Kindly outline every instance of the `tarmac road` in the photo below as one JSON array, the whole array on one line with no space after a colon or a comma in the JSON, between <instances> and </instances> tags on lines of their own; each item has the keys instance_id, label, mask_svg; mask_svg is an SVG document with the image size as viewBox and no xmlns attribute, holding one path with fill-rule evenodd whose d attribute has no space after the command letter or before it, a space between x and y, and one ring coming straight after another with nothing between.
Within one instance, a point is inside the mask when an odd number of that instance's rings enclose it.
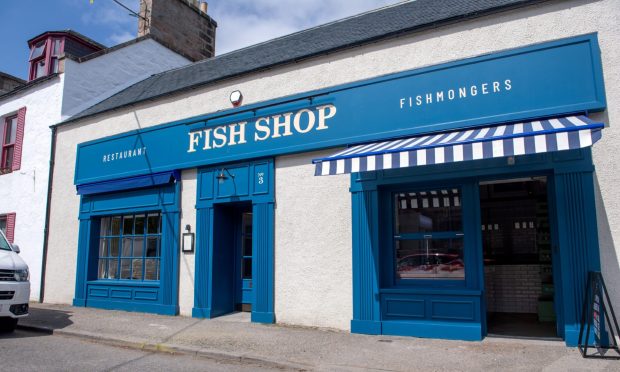
<instances>
[{"instance_id":1,"label":"tarmac road","mask_svg":"<svg viewBox=\"0 0 620 372\"><path fill-rule=\"evenodd\" d=\"M49 335L18 330L11 334L0 334L0 370L4 372L15 371L145 371L153 372L162 371L275 371L269 367L253 364L244 364L229 360L217 360L185 355L176 355L128 349L100 344L77 338L55 335Z\"/></svg>"}]
</instances>

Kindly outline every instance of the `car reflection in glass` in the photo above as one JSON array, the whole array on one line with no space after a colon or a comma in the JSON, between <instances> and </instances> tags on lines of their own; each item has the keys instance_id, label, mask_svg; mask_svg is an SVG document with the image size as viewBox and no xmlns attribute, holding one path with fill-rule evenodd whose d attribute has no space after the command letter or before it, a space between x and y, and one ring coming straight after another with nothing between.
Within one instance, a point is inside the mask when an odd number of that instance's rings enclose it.
<instances>
[{"instance_id":1,"label":"car reflection in glass","mask_svg":"<svg viewBox=\"0 0 620 372\"><path fill-rule=\"evenodd\" d=\"M397 273L400 279L419 278L444 278L453 279L464 278L464 263L458 254L440 253L427 253L408 255L397 260Z\"/></svg>"}]
</instances>

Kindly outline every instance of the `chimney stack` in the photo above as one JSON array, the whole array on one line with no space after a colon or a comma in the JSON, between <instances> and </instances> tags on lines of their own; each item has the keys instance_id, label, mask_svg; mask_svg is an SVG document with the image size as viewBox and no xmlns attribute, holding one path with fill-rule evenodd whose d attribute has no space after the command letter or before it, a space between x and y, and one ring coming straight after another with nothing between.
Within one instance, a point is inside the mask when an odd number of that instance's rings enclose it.
<instances>
[{"instance_id":1,"label":"chimney stack","mask_svg":"<svg viewBox=\"0 0 620 372\"><path fill-rule=\"evenodd\" d=\"M207 3L199 0L140 0L140 15L138 27L138 36L150 35L156 40L171 49L185 56L193 61L213 57L215 53L215 35L217 24L207 13Z\"/></svg>"}]
</instances>

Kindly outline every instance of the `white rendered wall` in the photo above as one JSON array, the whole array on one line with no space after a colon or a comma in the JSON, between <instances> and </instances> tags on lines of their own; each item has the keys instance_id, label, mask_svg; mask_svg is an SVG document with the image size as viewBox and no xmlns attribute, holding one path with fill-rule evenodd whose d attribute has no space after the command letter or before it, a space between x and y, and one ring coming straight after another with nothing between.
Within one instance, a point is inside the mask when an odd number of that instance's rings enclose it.
<instances>
[{"instance_id":1,"label":"white rendered wall","mask_svg":"<svg viewBox=\"0 0 620 372\"><path fill-rule=\"evenodd\" d=\"M352 315L352 293L351 196L349 192L350 175L343 175L328 177L315 177L312 159L334 153L329 151L323 151L296 155L276 157L275 188L276 201L275 218L275 310L277 322L310 326L328 327L348 330Z\"/></svg>"},{"instance_id":2,"label":"white rendered wall","mask_svg":"<svg viewBox=\"0 0 620 372\"><path fill-rule=\"evenodd\" d=\"M246 105L293 94L392 73L532 44L598 31L604 71L608 106L606 113L599 114L610 126L604 130L603 139L593 147L597 172L598 202L597 207L603 271L608 283L620 283L620 270L619 266L620 244L615 243L620 237L620 199L614 189L620 182L620 163L616 145L620 140L620 84L620 0L586 1L547 1L542 4L431 30L305 61L213 85L208 87L88 118L59 129L59 145L57 156L64 161L56 166L53 199L48 286L49 301L69 303L73 297L73 287L65 284L75 282L78 200L72 183L75 160L75 148L78 143L113 134L160 124L229 108L228 95L232 90L239 89L243 92ZM288 288L276 285L277 318L285 320L314 319L313 309L295 306L296 296L287 296ZM324 196L349 190L337 180L331 181L309 177L308 182L324 186L322 190ZM309 276L296 279L308 282L322 281L323 271L318 270L305 272ZM314 238L310 232L291 230L299 234L297 246L303 246L303 242ZM612 285L610 289L615 300L616 308L620 308L620 286ZM350 298L352 289L334 282L343 298ZM340 315L333 315L336 320L350 317L351 307L339 309ZM283 275L280 260L285 258L276 255L276 273ZM276 227L288 221L281 221L281 214L276 214ZM344 262L351 259L350 252L341 252L347 256L337 260ZM277 208L291 209L276 195L280 203ZM287 250L298 251L295 246L288 246ZM329 325L349 329L338 321L338 325ZM276 245L276 251L280 252L283 248ZM339 239L350 239L350 234ZM348 215L344 223L350 223ZM275 241L280 244L280 236Z\"/></svg>"},{"instance_id":3,"label":"white rendered wall","mask_svg":"<svg viewBox=\"0 0 620 372\"><path fill-rule=\"evenodd\" d=\"M195 247L194 252L190 253L180 252L179 289L179 307L181 315L191 316L194 303L195 254ZM197 170L195 169L184 170L182 173L181 208L182 208L181 215L180 234L186 233L185 226L190 224L191 232L196 233L196 211L195 207L196 203L197 185ZM178 246L182 248L182 235Z\"/></svg>"},{"instance_id":4,"label":"white rendered wall","mask_svg":"<svg viewBox=\"0 0 620 372\"><path fill-rule=\"evenodd\" d=\"M19 246L21 251L20 256L26 261L30 270L31 292L30 298L38 301L40 290L42 256L44 235L45 209L47 197L51 135L50 125L60 120L60 111L63 82L63 75L34 86L16 95L7 97L0 101L0 120L9 115L14 114L22 107L27 107L24 129L21 169L5 175L0 175L0 214L16 212L16 219L14 241Z\"/></svg>"},{"instance_id":5,"label":"white rendered wall","mask_svg":"<svg viewBox=\"0 0 620 372\"><path fill-rule=\"evenodd\" d=\"M62 112L63 120L76 114L126 88L154 74L189 64L189 60L174 52L164 47L152 39L146 39L80 63L65 58L65 72L66 78L64 95L62 105Z\"/></svg>"}]
</instances>

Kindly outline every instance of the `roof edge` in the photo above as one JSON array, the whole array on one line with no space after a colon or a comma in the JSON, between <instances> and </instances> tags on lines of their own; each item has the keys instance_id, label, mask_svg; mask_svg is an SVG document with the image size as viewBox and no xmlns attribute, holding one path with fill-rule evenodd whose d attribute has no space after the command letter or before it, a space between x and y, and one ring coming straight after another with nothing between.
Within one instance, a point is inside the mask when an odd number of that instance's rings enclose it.
<instances>
[{"instance_id":1,"label":"roof edge","mask_svg":"<svg viewBox=\"0 0 620 372\"><path fill-rule=\"evenodd\" d=\"M272 68L279 67L338 52L398 37L402 35L430 30L496 14L540 4L555 0L523 0L518 3L503 5L481 11L476 11L432 22L411 27L362 40L298 57L288 59L260 67L187 86L179 89L121 105L79 117L79 113L59 123L50 126L51 128L58 127L102 114L126 108L138 104L157 100L166 97L204 87L234 78L245 76ZM244 50L297 34L356 17L399 5L395 4L321 25L250 46L202 61L194 62L199 63L240 52ZM121 93L131 87L127 87L109 98ZM152 76L163 75L169 71L165 71ZM176 69L185 68L188 66L183 66Z\"/></svg>"}]
</instances>

